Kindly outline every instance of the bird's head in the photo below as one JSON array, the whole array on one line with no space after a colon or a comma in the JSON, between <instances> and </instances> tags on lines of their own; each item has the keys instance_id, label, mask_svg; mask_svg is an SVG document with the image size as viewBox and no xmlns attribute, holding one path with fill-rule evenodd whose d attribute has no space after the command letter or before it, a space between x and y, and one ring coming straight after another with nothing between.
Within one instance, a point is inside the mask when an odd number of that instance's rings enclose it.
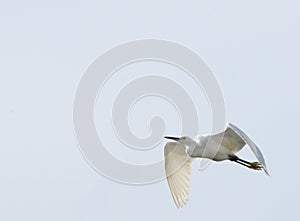
<instances>
[{"instance_id":1,"label":"bird's head","mask_svg":"<svg viewBox=\"0 0 300 221\"><path fill-rule=\"evenodd\" d=\"M197 143L191 138L187 136L179 137L175 137L165 136L164 138L173 140L184 145L191 147L195 147L195 146Z\"/></svg>"}]
</instances>

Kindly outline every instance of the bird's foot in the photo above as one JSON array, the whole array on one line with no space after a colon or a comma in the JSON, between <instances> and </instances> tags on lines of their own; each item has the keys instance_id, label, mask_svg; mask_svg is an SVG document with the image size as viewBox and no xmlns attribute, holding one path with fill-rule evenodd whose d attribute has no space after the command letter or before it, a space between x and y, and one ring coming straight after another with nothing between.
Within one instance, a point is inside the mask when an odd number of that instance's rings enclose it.
<instances>
[{"instance_id":1,"label":"bird's foot","mask_svg":"<svg viewBox=\"0 0 300 221\"><path fill-rule=\"evenodd\" d=\"M262 165L258 162L251 162L249 166L249 168L256 170L262 170Z\"/></svg>"}]
</instances>

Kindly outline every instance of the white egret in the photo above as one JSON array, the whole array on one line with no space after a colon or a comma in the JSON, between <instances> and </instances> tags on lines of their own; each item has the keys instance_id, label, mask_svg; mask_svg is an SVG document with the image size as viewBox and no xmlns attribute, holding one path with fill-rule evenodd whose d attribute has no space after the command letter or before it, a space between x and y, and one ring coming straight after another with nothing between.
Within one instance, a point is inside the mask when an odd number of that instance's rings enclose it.
<instances>
[{"instance_id":1,"label":"white egret","mask_svg":"<svg viewBox=\"0 0 300 221\"><path fill-rule=\"evenodd\" d=\"M198 136L195 140L187 136L178 138L176 137L166 137L164 138L175 140L176 142L167 142L164 149L165 161L165 169L168 183L172 196L177 207L182 207L187 203L189 195L189 188L191 169L191 162L193 158L207 158L216 161L220 161L229 160L255 170L259 170L263 169L267 175L269 175L264 158L260 150L250 138L241 130L236 126L230 123L226 125L225 130L217 134ZM238 157L236 153L242 149L247 144L258 159L258 162L249 162Z\"/></svg>"}]
</instances>

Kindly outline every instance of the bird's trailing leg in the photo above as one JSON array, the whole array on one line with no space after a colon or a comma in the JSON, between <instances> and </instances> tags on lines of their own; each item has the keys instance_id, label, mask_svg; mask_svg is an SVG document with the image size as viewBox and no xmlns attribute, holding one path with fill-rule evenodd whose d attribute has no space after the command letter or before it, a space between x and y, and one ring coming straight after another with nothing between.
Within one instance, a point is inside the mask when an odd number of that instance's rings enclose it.
<instances>
[{"instance_id":1,"label":"bird's trailing leg","mask_svg":"<svg viewBox=\"0 0 300 221\"><path fill-rule=\"evenodd\" d=\"M258 162L249 162L245 160L238 158L240 157L234 156L230 156L230 160L234 162L238 163L251 169L257 170L261 170L262 169L262 165Z\"/></svg>"}]
</instances>

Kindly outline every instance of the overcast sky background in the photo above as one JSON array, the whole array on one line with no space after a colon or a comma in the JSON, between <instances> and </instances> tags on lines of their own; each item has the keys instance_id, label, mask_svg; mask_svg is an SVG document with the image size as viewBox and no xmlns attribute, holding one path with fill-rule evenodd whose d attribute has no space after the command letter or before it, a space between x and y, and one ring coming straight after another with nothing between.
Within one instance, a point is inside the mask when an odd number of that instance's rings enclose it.
<instances>
[{"instance_id":1,"label":"overcast sky background","mask_svg":"<svg viewBox=\"0 0 300 221\"><path fill-rule=\"evenodd\" d=\"M295 0L281 1L215 1L104 1L54 1L43 3L39 1L1 1L0 6L0 135L0 220L131 220L184 220L188 219L207 220L299 220L300 191L299 162L300 149L298 145L300 104L299 100L300 2ZM213 70L224 95L227 121L237 123L258 145L264 154L272 177L229 162L214 163L204 171L198 171L199 161L193 163L189 204L181 210L177 210L165 181L145 186L131 186L114 182L98 174L83 158L77 145L73 130L72 109L76 88L87 66L103 53L113 47L125 42L145 38L155 38L173 41L190 48L203 58ZM201 111L200 122L200 131L207 132L209 125L209 108L200 89L190 83L191 79L184 77L183 72L163 66L165 76L173 74L195 99L197 110ZM147 118L150 105L157 107L157 97L141 100L132 111L130 125L138 136L147 136ZM176 133L180 128L180 120L176 111L168 103L161 105L162 116L166 116L167 133ZM136 162L140 161L128 152L122 153L122 147L116 146L109 150L121 159ZM117 76L104 93L115 93L119 81ZM162 154L163 146L158 146L155 153L143 159L147 162ZM160 70L159 65L149 71L147 63L143 75ZM240 154L247 159L254 159L250 152L244 151ZM143 70L142 66L136 66L134 70ZM106 136L108 145L112 141Z\"/></svg>"}]
</instances>

